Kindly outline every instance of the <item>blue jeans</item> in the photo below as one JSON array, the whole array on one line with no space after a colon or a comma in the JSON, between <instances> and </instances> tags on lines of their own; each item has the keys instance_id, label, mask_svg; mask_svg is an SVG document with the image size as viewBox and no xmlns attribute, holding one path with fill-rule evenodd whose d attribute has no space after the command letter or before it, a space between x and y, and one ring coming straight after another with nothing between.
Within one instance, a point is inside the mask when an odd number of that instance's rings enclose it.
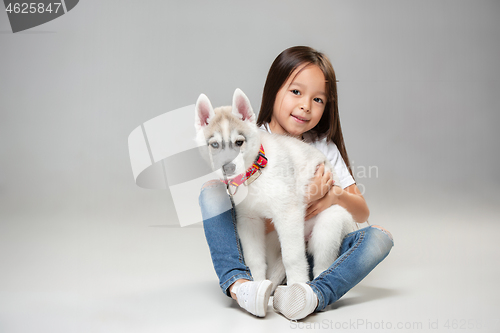
<instances>
[{"instance_id":1,"label":"blue jeans","mask_svg":"<svg viewBox=\"0 0 500 333\"><path fill-rule=\"evenodd\" d=\"M336 301L357 284L387 256L394 244L391 236L382 229L371 226L350 233L344 238L337 260L325 271L316 278L308 283L316 294L319 301L316 311L320 311ZM228 195L222 182L212 182L202 189L199 197L199 201L202 212L205 235L208 243L214 267L220 283L220 287L226 295L230 296L228 288L239 279L253 280L249 268L245 265L237 231L235 212Z\"/></svg>"}]
</instances>

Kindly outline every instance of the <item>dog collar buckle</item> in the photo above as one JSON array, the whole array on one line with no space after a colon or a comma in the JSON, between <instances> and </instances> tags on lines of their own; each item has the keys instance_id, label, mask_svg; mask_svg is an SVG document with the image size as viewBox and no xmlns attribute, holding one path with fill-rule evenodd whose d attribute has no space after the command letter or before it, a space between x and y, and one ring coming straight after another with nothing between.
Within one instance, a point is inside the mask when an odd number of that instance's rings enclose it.
<instances>
[{"instance_id":1,"label":"dog collar buckle","mask_svg":"<svg viewBox=\"0 0 500 333\"><path fill-rule=\"evenodd\" d=\"M247 187L249 185L259 177L262 173L261 169L257 169L255 173L254 173L249 177L247 179L244 183Z\"/></svg>"}]
</instances>

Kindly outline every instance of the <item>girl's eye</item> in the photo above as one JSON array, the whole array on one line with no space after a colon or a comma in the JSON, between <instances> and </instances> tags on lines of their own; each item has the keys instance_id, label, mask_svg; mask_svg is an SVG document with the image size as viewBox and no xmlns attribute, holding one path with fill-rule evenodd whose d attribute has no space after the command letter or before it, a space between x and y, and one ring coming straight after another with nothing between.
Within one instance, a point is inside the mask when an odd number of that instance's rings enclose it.
<instances>
[{"instance_id":1,"label":"girl's eye","mask_svg":"<svg viewBox=\"0 0 500 333\"><path fill-rule=\"evenodd\" d=\"M235 142L235 145L239 147L243 145L244 142L241 140L239 140Z\"/></svg>"},{"instance_id":2,"label":"girl's eye","mask_svg":"<svg viewBox=\"0 0 500 333\"><path fill-rule=\"evenodd\" d=\"M294 89L290 91L295 95L300 95L300 91L296 90L298 89Z\"/></svg>"},{"instance_id":3,"label":"girl's eye","mask_svg":"<svg viewBox=\"0 0 500 333\"><path fill-rule=\"evenodd\" d=\"M320 98L316 98L313 100L319 103L323 103L323 100Z\"/></svg>"},{"instance_id":4,"label":"girl's eye","mask_svg":"<svg viewBox=\"0 0 500 333\"><path fill-rule=\"evenodd\" d=\"M219 143L215 142L213 142L212 144L211 142L211 147L215 149L219 148Z\"/></svg>"}]
</instances>

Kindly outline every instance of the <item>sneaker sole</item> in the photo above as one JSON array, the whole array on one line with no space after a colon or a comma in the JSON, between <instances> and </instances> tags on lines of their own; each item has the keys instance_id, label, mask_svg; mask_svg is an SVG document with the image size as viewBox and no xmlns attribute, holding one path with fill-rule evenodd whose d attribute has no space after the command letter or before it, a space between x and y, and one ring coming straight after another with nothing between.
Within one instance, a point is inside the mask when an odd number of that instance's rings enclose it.
<instances>
[{"instance_id":1,"label":"sneaker sole","mask_svg":"<svg viewBox=\"0 0 500 333\"><path fill-rule=\"evenodd\" d=\"M256 307L256 315L259 317L265 317L267 312L269 300L271 294L272 288L272 282L268 280L264 280L260 285L257 292Z\"/></svg>"},{"instance_id":2,"label":"sneaker sole","mask_svg":"<svg viewBox=\"0 0 500 333\"><path fill-rule=\"evenodd\" d=\"M314 299L306 291L305 287L301 284L294 284L290 286L279 286L274 293L273 306L275 310L281 313L290 320L297 320L302 319L314 311L314 308L311 312L309 309L313 306Z\"/></svg>"}]
</instances>

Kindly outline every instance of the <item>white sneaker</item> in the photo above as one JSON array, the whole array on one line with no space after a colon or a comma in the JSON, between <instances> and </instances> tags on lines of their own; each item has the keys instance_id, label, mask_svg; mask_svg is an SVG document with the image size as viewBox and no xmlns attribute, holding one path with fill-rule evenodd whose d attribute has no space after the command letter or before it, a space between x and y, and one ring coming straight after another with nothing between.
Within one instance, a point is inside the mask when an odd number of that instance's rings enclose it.
<instances>
[{"instance_id":1,"label":"white sneaker","mask_svg":"<svg viewBox=\"0 0 500 333\"><path fill-rule=\"evenodd\" d=\"M246 282L236 285L232 288L232 292L236 294L238 304L244 309L256 316L261 317L265 317L272 288L272 282L269 280L264 280L262 281L250 281Z\"/></svg>"},{"instance_id":2,"label":"white sneaker","mask_svg":"<svg viewBox=\"0 0 500 333\"><path fill-rule=\"evenodd\" d=\"M290 286L278 286L274 294L273 305L274 309L282 314L287 318L291 320L297 320L302 319L314 312L318 304L318 298L310 286L305 283L297 283Z\"/></svg>"}]
</instances>

